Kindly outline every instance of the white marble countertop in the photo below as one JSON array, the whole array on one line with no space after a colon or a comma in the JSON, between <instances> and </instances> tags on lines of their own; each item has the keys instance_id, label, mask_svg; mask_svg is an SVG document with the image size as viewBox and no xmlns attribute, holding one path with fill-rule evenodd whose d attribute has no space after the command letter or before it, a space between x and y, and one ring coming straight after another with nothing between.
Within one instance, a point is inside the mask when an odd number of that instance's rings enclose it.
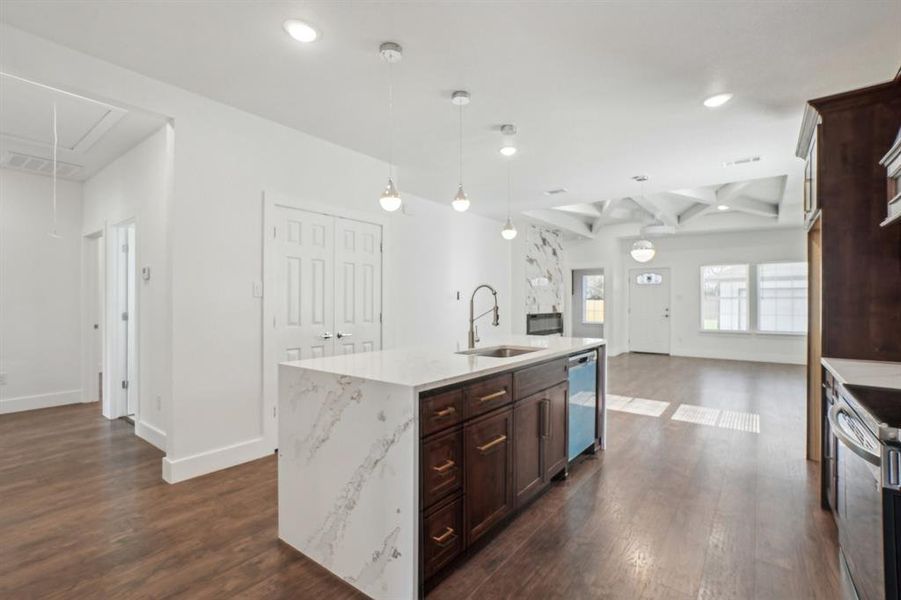
<instances>
[{"instance_id":1,"label":"white marble countertop","mask_svg":"<svg viewBox=\"0 0 901 600\"><path fill-rule=\"evenodd\" d=\"M477 348L486 348L500 345L536 347L541 350L507 358L455 354L466 349L465 343L452 346L427 346L407 347L371 352L283 362L282 366L304 369L411 387L418 392L436 388L466 380L571 354L605 345L605 340L597 338L577 338L546 336L507 335L493 337L477 344Z\"/></svg>"},{"instance_id":2,"label":"white marble countertop","mask_svg":"<svg viewBox=\"0 0 901 600\"><path fill-rule=\"evenodd\" d=\"M895 389L901 389L901 363L831 358L823 357L821 362L841 384L859 385Z\"/></svg>"}]
</instances>

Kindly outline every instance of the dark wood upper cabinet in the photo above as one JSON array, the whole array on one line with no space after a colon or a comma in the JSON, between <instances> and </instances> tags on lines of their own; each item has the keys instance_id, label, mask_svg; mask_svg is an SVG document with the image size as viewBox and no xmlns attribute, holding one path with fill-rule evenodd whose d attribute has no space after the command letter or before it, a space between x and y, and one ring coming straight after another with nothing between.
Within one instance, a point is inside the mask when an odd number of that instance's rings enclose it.
<instances>
[{"instance_id":1,"label":"dark wood upper cabinet","mask_svg":"<svg viewBox=\"0 0 901 600\"><path fill-rule=\"evenodd\" d=\"M465 494L467 543L471 544L512 511L514 503L513 482L513 409L509 408L485 416L464 425Z\"/></svg>"},{"instance_id":2,"label":"dark wood upper cabinet","mask_svg":"<svg viewBox=\"0 0 901 600\"><path fill-rule=\"evenodd\" d=\"M813 183L808 185L812 197L808 207L817 207L821 241L821 355L827 357L901 362L901 227L879 227L886 214L886 169L880 162L892 146L901 124L901 78L892 82L809 101L796 152L814 167ZM807 366L818 371L819 364Z\"/></svg>"}]
</instances>

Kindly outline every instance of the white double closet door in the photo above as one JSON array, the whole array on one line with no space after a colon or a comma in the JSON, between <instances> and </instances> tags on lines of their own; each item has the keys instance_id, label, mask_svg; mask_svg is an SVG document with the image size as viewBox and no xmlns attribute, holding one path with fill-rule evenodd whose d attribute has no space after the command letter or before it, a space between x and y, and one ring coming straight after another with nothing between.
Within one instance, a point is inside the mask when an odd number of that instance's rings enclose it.
<instances>
[{"instance_id":1,"label":"white double closet door","mask_svg":"<svg viewBox=\"0 0 901 600\"><path fill-rule=\"evenodd\" d=\"M285 207L278 207L275 235L278 257L274 327L278 341L279 360L294 360L376 350L381 348L381 317L382 231L379 225Z\"/></svg>"}]
</instances>

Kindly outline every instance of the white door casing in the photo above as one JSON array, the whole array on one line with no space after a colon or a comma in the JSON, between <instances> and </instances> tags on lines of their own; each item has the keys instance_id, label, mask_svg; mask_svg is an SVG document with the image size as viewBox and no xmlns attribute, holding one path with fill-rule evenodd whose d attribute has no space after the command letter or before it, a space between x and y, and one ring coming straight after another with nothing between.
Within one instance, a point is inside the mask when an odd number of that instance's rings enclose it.
<instances>
[{"instance_id":1,"label":"white door casing","mask_svg":"<svg viewBox=\"0 0 901 600\"><path fill-rule=\"evenodd\" d=\"M381 349L381 226L344 218L335 218L335 336L335 354L350 354Z\"/></svg>"},{"instance_id":2,"label":"white door casing","mask_svg":"<svg viewBox=\"0 0 901 600\"><path fill-rule=\"evenodd\" d=\"M275 237L278 253L278 265L275 281L276 314L272 325L278 342L277 362L333 355L334 349L334 217L285 207L278 207Z\"/></svg>"},{"instance_id":3,"label":"white door casing","mask_svg":"<svg viewBox=\"0 0 901 600\"><path fill-rule=\"evenodd\" d=\"M670 354L670 278L669 269L651 267L644 269L633 269L629 271L629 351L666 354Z\"/></svg>"}]
</instances>

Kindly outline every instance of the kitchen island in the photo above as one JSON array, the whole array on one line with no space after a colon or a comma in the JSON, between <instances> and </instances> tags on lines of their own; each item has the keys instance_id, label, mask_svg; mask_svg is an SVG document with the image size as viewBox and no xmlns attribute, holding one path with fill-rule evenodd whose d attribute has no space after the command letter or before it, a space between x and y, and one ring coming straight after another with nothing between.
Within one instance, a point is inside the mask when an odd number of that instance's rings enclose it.
<instances>
[{"instance_id":1,"label":"kitchen island","mask_svg":"<svg viewBox=\"0 0 901 600\"><path fill-rule=\"evenodd\" d=\"M470 542L503 524L547 486L551 477L566 474L566 376L569 356L597 350L598 393L597 448L604 442L603 398L606 364L603 339L526 336L504 336L479 345L483 349L506 347L505 356L461 355L459 347L414 347L282 363L279 368L279 451L278 472L279 538L372 598L414 598L422 594L424 580L464 556Z\"/></svg>"}]
</instances>

